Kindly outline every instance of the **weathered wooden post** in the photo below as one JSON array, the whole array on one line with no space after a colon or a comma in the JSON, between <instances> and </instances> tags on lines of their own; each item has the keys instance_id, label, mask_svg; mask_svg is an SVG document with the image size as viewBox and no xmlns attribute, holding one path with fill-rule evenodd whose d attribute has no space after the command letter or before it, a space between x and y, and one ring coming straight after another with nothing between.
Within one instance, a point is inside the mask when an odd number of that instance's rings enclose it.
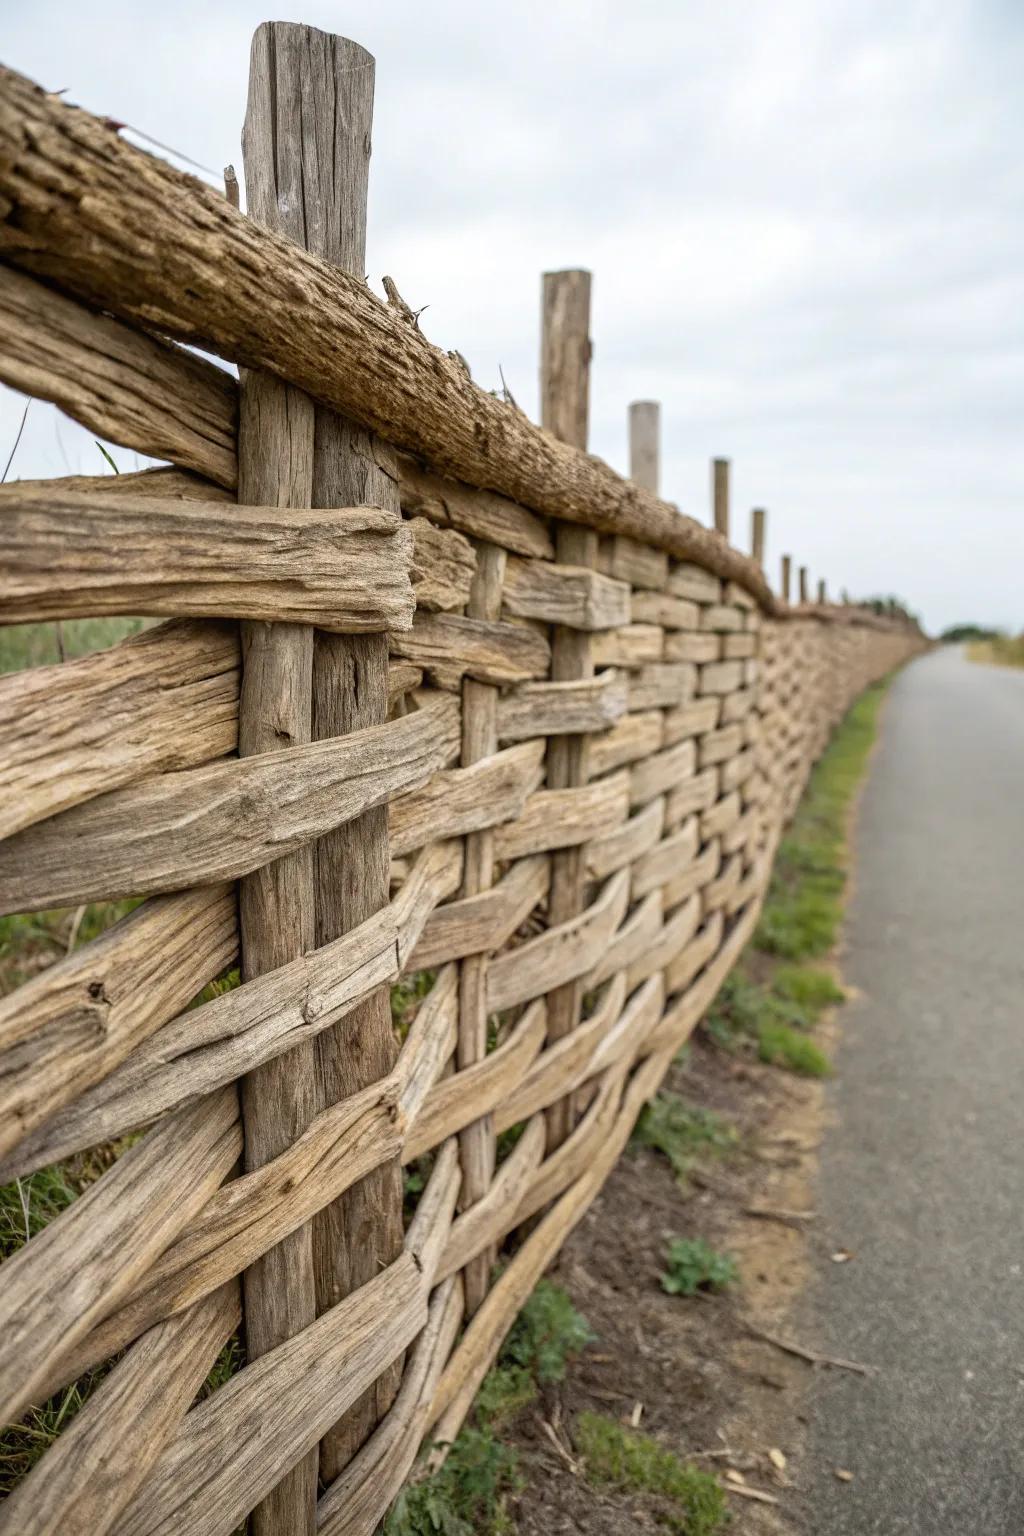
<instances>
[{"instance_id":1,"label":"weathered wooden post","mask_svg":"<svg viewBox=\"0 0 1024 1536\"><path fill-rule=\"evenodd\" d=\"M821 578L818 582L817 595L817 600L820 605L825 605L827 601L827 589L825 579Z\"/></svg>"},{"instance_id":2,"label":"weathered wooden post","mask_svg":"<svg viewBox=\"0 0 1024 1536\"><path fill-rule=\"evenodd\" d=\"M590 316L591 274L583 269L544 273L542 293L541 379L541 425L562 441L584 451L587 444L589 414ZM548 918L552 927L580 913L585 891L583 850L573 846L553 854ZM588 744L586 735L552 736L547 749L547 787L565 788L586 784L588 776ZM555 682L591 678L594 672L589 633L565 626L553 627L551 673ZM556 558L563 563L596 568L598 561L598 534L590 528L560 522L555 531ZM581 985L575 980L554 990L548 997L548 1037L553 1041L572 1031L580 1021ZM572 1125L571 1095L554 1104L548 1114L548 1144L554 1148L564 1140Z\"/></svg>"},{"instance_id":3,"label":"weathered wooden post","mask_svg":"<svg viewBox=\"0 0 1024 1536\"><path fill-rule=\"evenodd\" d=\"M288 219L288 233L321 258L361 277L365 270L366 209L375 68L373 57L354 42L304 26L273 22L260 27L254 41L246 172L251 164L266 188L267 206ZM401 1170L397 1158L361 1180L313 1220L313 1254L317 1312L322 1312L375 1276L400 1253L403 1239ZM389 892L388 812L383 805L332 831L315 846L313 877L313 937L317 947L339 937L387 903ZM335 635L317 631L312 646L312 738L333 738L387 719L388 649L386 634ZM360 428L319 406L314 408L309 477L312 506L339 507L367 504L399 510L398 482L391 451ZM323 1108L385 1077L396 1059L388 992L384 986L338 1025L321 1032L314 1041L314 1109ZM400 1359L360 1398L320 1444L320 1476L331 1482L367 1437L393 1399L401 1373ZM280 462L309 458L309 427L292 439L285 420Z\"/></svg>"},{"instance_id":4,"label":"weathered wooden post","mask_svg":"<svg viewBox=\"0 0 1024 1536\"><path fill-rule=\"evenodd\" d=\"M729 540L729 490L730 460L723 458L715 458L712 462L712 479L714 526L716 530L725 540Z\"/></svg>"},{"instance_id":5,"label":"weathered wooden post","mask_svg":"<svg viewBox=\"0 0 1024 1536\"><path fill-rule=\"evenodd\" d=\"M762 508L753 508L751 515L751 551L752 557L760 566L764 566L764 556L766 521L766 511Z\"/></svg>"},{"instance_id":6,"label":"weathered wooden post","mask_svg":"<svg viewBox=\"0 0 1024 1536\"><path fill-rule=\"evenodd\" d=\"M309 397L268 373L240 371L239 498L250 505L309 506L313 505L314 407ZM312 740L313 626L246 622L241 624L242 680L239 713L239 756L249 756ZM260 27L253 39L243 145L248 217L303 246L307 242L302 199L283 196L295 178L298 147L285 100L276 100L274 45L287 57L302 29ZM313 848L310 844L239 881L241 973L244 982L291 961L314 947ZM317 1313L311 1225L304 1225L284 1239L243 1273L246 1354L254 1361L313 1323ZM318 1107L313 1044L309 1041L255 1069L241 1081L245 1169L254 1170L284 1152L303 1132ZM311 1536L314 1531L319 1457L314 1447L251 1513L254 1536ZM237 206L238 182L226 177L228 197Z\"/></svg>"},{"instance_id":7,"label":"weathered wooden post","mask_svg":"<svg viewBox=\"0 0 1024 1536\"><path fill-rule=\"evenodd\" d=\"M790 554L783 554L781 558L781 596L784 602L788 604L790 600L792 560Z\"/></svg>"},{"instance_id":8,"label":"weathered wooden post","mask_svg":"<svg viewBox=\"0 0 1024 1536\"><path fill-rule=\"evenodd\" d=\"M660 414L660 404L654 401L637 401L629 405L629 417L630 478L637 484L655 494L659 494Z\"/></svg>"},{"instance_id":9,"label":"weathered wooden post","mask_svg":"<svg viewBox=\"0 0 1024 1536\"><path fill-rule=\"evenodd\" d=\"M802 605L809 601L809 589L808 568L805 566L800 566L798 575L799 585L798 589L799 593L799 601Z\"/></svg>"}]
</instances>

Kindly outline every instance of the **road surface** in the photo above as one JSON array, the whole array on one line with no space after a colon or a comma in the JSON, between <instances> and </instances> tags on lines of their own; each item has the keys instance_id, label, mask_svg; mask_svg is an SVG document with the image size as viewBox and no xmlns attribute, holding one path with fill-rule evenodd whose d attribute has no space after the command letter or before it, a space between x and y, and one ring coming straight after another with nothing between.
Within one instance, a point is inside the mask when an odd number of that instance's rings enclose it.
<instances>
[{"instance_id":1,"label":"road surface","mask_svg":"<svg viewBox=\"0 0 1024 1536\"><path fill-rule=\"evenodd\" d=\"M815 1374L810 1405L808 1490L812 1536L1019 1536L1024 1530L1024 672L969 664L959 650L944 649L916 661L898 677L889 696L855 834L855 875L845 931L844 979L862 994L843 1010L837 1077L829 1091L836 1120L824 1137L819 1193L818 1276L800 1325L826 1352L879 1366L871 1380L836 1370ZM829 1257L843 1249L854 1256L842 1264Z\"/></svg>"}]
</instances>

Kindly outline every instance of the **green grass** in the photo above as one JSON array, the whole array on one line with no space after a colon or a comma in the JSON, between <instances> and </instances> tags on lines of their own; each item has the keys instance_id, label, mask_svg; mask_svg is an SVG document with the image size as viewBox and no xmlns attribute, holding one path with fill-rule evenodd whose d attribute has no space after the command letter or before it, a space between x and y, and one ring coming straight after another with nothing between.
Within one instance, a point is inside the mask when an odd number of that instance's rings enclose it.
<instances>
[{"instance_id":1,"label":"green grass","mask_svg":"<svg viewBox=\"0 0 1024 1536\"><path fill-rule=\"evenodd\" d=\"M863 778L877 731L878 714L890 680L886 679L865 691L849 710L811 774L806 792L778 851L760 921L748 953L722 986L705 1022L706 1033L725 1050L754 1052L763 1062L806 1076L824 1077L832 1070L826 1054L809 1036L825 1009L844 1001L843 989L826 969L808 963L829 954L837 942L842 917L847 865L846 833L852 800Z\"/></svg>"},{"instance_id":2,"label":"green grass","mask_svg":"<svg viewBox=\"0 0 1024 1536\"><path fill-rule=\"evenodd\" d=\"M831 973L817 967L788 964L778 966L773 973L772 986L776 995L802 1011L813 1024L825 1008L842 1003L846 995L844 990Z\"/></svg>"},{"instance_id":3,"label":"green grass","mask_svg":"<svg viewBox=\"0 0 1024 1536\"><path fill-rule=\"evenodd\" d=\"M452 1444L443 1465L429 1476L414 1477L397 1499L383 1526L386 1536L501 1536L516 1530L507 1504L522 1485L515 1450L499 1439L500 1428L536 1399L543 1387L563 1380L569 1361L594 1338L585 1318L574 1308L567 1294L548 1280L541 1280L517 1317L479 1391L469 1421Z\"/></svg>"},{"instance_id":4,"label":"green grass","mask_svg":"<svg viewBox=\"0 0 1024 1536\"><path fill-rule=\"evenodd\" d=\"M826 954L835 944L841 919L846 866L846 828L852 799L862 779L876 735L878 714L889 683L887 679L866 690L851 707L811 774L808 787L776 857L769 892L754 941L755 948L788 960L805 960Z\"/></svg>"},{"instance_id":5,"label":"green grass","mask_svg":"<svg viewBox=\"0 0 1024 1536\"><path fill-rule=\"evenodd\" d=\"M680 1183L685 1183L687 1174L703 1155L723 1156L734 1150L739 1142L737 1132L729 1122L711 1110L689 1104L677 1094L663 1088L643 1110L632 1135L633 1143L659 1151L668 1159Z\"/></svg>"},{"instance_id":6,"label":"green grass","mask_svg":"<svg viewBox=\"0 0 1024 1536\"><path fill-rule=\"evenodd\" d=\"M668 1294L692 1297L700 1291L719 1292L734 1282L739 1273L733 1256L715 1251L703 1238L674 1238L669 1244L667 1252L667 1268L660 1277L662 1288Z\"/></svg>"},{"instance_id":7,"label":"green grass","mask_svg":"<svg viewBox=\"0 0 1024 1536\"><path fill-rule=\"evenodd\" d=\"M722 1489L712 1475L684 1462L653 1438L627 1428L606 1416L583 1412L575 1422L575 1444L584 1462L585 1477L597 1486L658 1495L674 1506L660 1522L684 1536L712 1536L723 1529L729 1518Z\"/></svg>"},{"instance_id":8,"label":"green grass","mask_svg":"<svg viewBox=\"0 0 1024 1536\"><path fill-rule=\"evenodd\" d=\"M385 1536L503 1536L516 1530L508 1508L508 1499L522 1487L515 1451L498 1440L490 1426L465 1428L453 1444L443 1465L429 1477L406 1485L394 1503L384 1523Z\"/></svg>"},{"instance_id":9,"label":"green grass","mask_svg":"<svg viewBox=\"0 0 1024 1536\"><path fill-rule=\"evenodd\" d=\"M146 626L148 620L132 617L115 617L45 622L11 626L0 631L0 674L77 658L109 647Z\"/></svg>"},{"instance_id":10,"label":"green grass","mask_svg":"<svg viewBox=\"0 0 1024 1536\"><path fill-rule=\"evenodd\" d=\"M799 1075L820 1078L830 1075L831 1065L828 1058L818 1045L804 1033L784 1023L765 1023L760 1029L758 1039L758 1054L760 1060L771 1065L783 1067Z\"/></svg>"}]
</instances>

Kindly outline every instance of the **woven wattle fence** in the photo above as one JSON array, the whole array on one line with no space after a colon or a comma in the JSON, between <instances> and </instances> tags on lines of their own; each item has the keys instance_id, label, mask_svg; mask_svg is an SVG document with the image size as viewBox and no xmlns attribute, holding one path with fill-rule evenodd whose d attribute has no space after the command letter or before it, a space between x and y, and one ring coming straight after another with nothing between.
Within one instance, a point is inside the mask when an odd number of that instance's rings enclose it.
<instances>
[{"instance_id":1,"label":"woven wattle fence","mask_svg":"<svg viewBox=\"0 0 1024 1536\"><path fill-rule=\"evenodd\" d=\"M586 455L589 277L574 271L545 279L541 427L473 384L460 357L433 348L392 286L385 304L363 283L373 61L351 42L277 23L256 33L244 142L248 213L11 72L0 74L0 379L169 467L133 475L6 485L0 498L2 622L137 614L165 620L101 654L0 678L0 895L3 912L47 911L114 897L142 898L131 914L0 1003L0 1164L6 1181L104 1143L117 1151L104 1175L0 1269L0 1392L7 1421L108 1360L111 1370L0 1512L3 1533L233 1533L354 1536L378 1525L425 1441L451 1442L516 1312L614 1166L638 1114L747 943L758 917L776 842L831 728L860 690L923 647L919 631L848 606L788 605L728 539L728 467L716 465L715 530L657 499L656 409L634 406L631 480ZM241 1324L247 1364L196 1403L213 1361ZM402 1040L393 1028L388 988L414 976L420 1003ZM410 1218L402 1171L415 1162L426 1181ZM194 1006L198 994L238 965L241 983ZM241 365L238 381L182 343Z\"/></svg>"}]
</instances>

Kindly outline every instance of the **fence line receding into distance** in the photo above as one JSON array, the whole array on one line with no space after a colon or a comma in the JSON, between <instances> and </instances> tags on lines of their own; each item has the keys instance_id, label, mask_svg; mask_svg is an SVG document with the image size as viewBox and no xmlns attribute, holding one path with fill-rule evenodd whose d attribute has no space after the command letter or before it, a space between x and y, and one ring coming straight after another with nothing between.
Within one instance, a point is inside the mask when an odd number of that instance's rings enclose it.
<instances>
[{"instance_id":1,"label":"fence line receding into distance","mask_svg":"<svg viewBox=\"0 0 1024 1536\"><path fill-rule=\"evenodd\" d=\"M0 73L0 379L168 467L131 475L10 484L0 494L2 622L129 614L164 620L101 653L0 678L0 899L4 913L49 910L120 896L140 899L129 915L0 1002L0 1164L6 1181L103 1143L119 1148L103 1176L2 1266L0 1392L7 1421L105 1361L113 1366L0 1512L0 1532L232 1533L246 1517L259 1536L353 1536L374 1531L425 1441L451 1441L517 1310L604 1182L646 1101L740 954L756 923L776 843L833 725L859 690L922 647L918 631L852 607L787 603L763 577L764 513L754 513L752 558L729 544L729 464L714 461L712 530L658 498L658 406L631 407L631 479L587 456L590 276L566 271L543 280L542 426L474 385L460 357L432 347L391 284L380 302L363 282L373 60L355 45L301 26L270 24L255 34L244 139L248 213L12 72ZM247 1364L197 1402L213 1361L241 1325ZM414 977L418 1007L399 1041L388 988ZM426 1180L411 1215L403 1204L403 1170L415 1161ZM240 365L239 381L181 344L189 342ZM499 1273L493 1259L513 1228L522 1239ZM238 965L240 984L196 997Z\"/></svg>"}]
</instances>

